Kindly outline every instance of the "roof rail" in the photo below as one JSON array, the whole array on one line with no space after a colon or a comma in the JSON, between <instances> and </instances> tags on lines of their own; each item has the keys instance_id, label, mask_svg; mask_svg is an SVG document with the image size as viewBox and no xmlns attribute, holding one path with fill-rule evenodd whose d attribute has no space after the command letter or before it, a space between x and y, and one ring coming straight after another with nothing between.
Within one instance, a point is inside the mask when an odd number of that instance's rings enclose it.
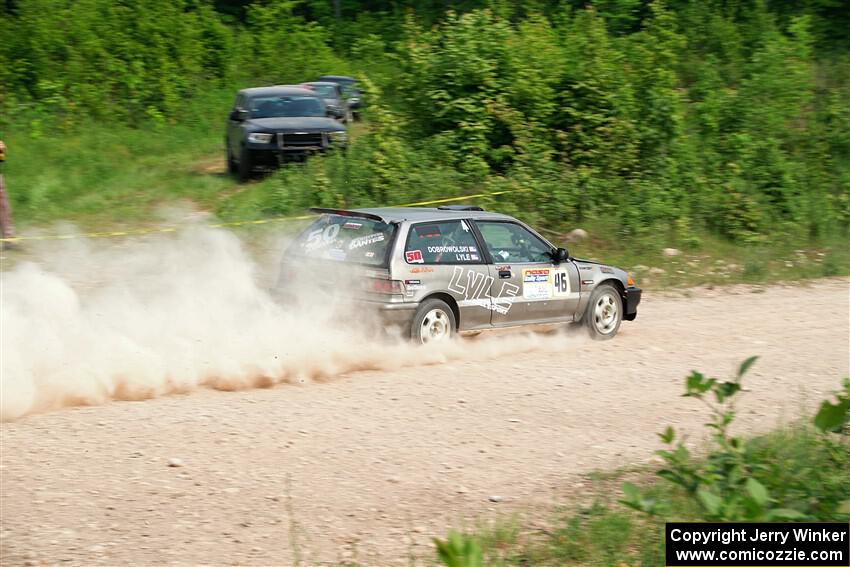
<instances>
[{"instance_id":1,"label":"roof rail","mask_svg":"<svg viewBox=\"0 0 850 567\"><path fill-rule=\"evenodd\" d=\"M485 211L482 207L474 205L442 205L437 207L438 210L455 211Z\"/></svg>"}]
</instances>

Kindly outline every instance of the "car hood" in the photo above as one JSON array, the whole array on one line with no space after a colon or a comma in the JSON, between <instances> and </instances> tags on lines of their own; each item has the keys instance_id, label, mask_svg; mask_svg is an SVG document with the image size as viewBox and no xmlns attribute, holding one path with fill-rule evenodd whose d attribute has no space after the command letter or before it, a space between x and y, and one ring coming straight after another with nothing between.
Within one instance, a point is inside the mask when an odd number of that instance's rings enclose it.
<instances>
[{"instance_id":1,"label":"car hood","mask_svg":"<svg viewBox=\"0 0 850 567\"><path fill-rule=\"evenodd\" d=\"M324 117L274 117L272 118L254 118L249 121L250 127L267 131L284 132L313 131L342 131L346 129L332 118Z\"/></svg>"}]
</instances>

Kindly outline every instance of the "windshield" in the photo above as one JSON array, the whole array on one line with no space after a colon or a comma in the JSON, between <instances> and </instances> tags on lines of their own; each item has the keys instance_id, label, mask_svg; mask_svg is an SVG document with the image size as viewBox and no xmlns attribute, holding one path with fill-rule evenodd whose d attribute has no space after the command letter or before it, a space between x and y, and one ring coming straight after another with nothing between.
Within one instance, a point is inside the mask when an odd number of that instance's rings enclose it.
<instances>
[{"instance_id":1,"label":"windshield","mask_svg":"<svg viewBox=\"0 0 850 567\"><path fill-rule=\"evenodd\" d=\"M325 116L325 110L323 102L319 98L311 96L277 96L263 96L250 99L249 103L250 117L255 118L288 117L320 117Z\"/></svg>"},{"instance_id":2,"label":"windshield","mask_svg":"<svg viewBox=\"0 0 850 567\"><path fill-rule=\"evenodd\" d=\"M319 95L325 98L336 98L336 90L334 86L330 85L311 85L310 88Z\"/></svg>"},{"instance_id":3,"label":"windshield","mask_svg":"<svg viewBox=\"0 0 850 567\"><path fill-rule=\"evenodd\" d=\"M395 236L396 225L370 219L329 214L325 214L315 221L297 237L290 249L292 253L311 258L356 263L374 266L384 265L389 247Z\"/></svg>"}]
</instances>

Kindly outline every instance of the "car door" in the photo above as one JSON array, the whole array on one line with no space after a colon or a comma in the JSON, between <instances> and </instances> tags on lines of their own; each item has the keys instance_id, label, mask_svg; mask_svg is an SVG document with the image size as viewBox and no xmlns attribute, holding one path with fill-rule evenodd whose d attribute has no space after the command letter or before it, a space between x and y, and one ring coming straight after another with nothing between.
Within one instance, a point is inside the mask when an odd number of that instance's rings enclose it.
<instances>
[{"instance_id":1,"label":"car door","mask_svg":"<svg viewBox=\"0 0 850 567\"><path fill-rule=\"evenodd\" d=\"M571 319L579 304L579 273L573 262L565 261L557 264L552 260L553 247L520 223L512 221L490 221L478 220L476 226L490 258L489 270L493 281L490 292L494 302L491 321L494 326L506 326L539 322L553 322Z\"/></svg>"},{"instance_id":2,"label":"car door","mask_svg":"<svg viewBox=\"0 0 850 567\"><path fill-rule=\"evenodd\" d=\"M490 296L492 279L470 221L466 219L448 219L413 223L409 230L404 251L404 256L409 276L404 280L405 288L413 300L419 301L435 293L449 293L457 303L460 313L460 329L467 330L489 328L492 303Z\"/></svg>"}]
</instances>

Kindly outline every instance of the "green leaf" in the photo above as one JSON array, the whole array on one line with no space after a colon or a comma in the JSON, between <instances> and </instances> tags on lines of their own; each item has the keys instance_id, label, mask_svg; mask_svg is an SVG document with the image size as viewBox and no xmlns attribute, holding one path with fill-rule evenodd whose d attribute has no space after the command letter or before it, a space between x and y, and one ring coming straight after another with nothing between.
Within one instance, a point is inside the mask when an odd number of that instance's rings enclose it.
<instances>
[{"instance_id":1,"label":"green leaf","mask_svg":"<svg viewBox=\"0 0 850 567\"><path fill-rule=\"evenodd\" d=\"M667 426L663 433L658 434L661 440L666 444L671 444L675 437L675 432L672 426Z\"/></svg>"},{"instance_id":2,"label":"green leaf","mask_svg":"<svg viewBox=\"0 0 850 567\"><path fill-rule=\"evenodd\" d=\"M737 373L737 376L739 379L745 375L753 364L758 360L759 356L751 356L744 361L740 366Z\"/></svg>"},{"instance_id":3,"label":"green leaf","mask_svg":"<svg viewBox=\"0 0 850 567\"><path fill-rule=\"evenodd\" d=\"M710 515L715 516L719 515L722 503L722 499L718 496L704 489L699 489L697 492L697 496L704 508L708 511Z\"/></svg>"},{"instance_id":4,"label":"green leaf","mask_svg":"<svg viewBox=\"0 0 850 567\"><path fill-rule=\"evenodd\" d=\"M745 487L748 493L759 506L763 507L767 505L769 501L769 497L767 489L758 481L751 477L746 480Z\"/></svg>"},{"instance_id":5,"label":"green leaf","mask_svg":"<svg viewBox=\"0 0 850 567\"><path fill-rule=\"evenodd\" d=\"M636 500L640 498L639 489L632 483L628 482L624 482L622 486L622 490L627 499L632 500Z\"/></svg>"},{"instance_id":6,"label":"green leaf","mask_svg":"<svg viewBox=\"0 0 850 567\"><path fill-rule=\"evenodd\" d=\"M740 384L736 382L727 382L720 383L715 390L715 395L719 403L723 403L725 399L730 397L737 393L741 388Z\"/></svg>"},{"instance_id":7,"label":"green leaf","mask_svg":"<svg viewBox=\"0 0 850 567\"><path fill-rule=\"evenodd\" d=\"M692 371L692 372L686 379L686 396L693 395L699 393L704 377L704 375L696 371Z\"/></svg>"},{"instance_id":8,"label":"green leaf","mask_svg":"<svg viewBox=\"0 0 850 567\"><path fill-rule=\"evenodd\" d=\"M814 419L815 426L822 432L839 432L850 419L850 399L844 399L837 404L833 404L828 400L823 401Z\"/></svg>"}]
</instances>

